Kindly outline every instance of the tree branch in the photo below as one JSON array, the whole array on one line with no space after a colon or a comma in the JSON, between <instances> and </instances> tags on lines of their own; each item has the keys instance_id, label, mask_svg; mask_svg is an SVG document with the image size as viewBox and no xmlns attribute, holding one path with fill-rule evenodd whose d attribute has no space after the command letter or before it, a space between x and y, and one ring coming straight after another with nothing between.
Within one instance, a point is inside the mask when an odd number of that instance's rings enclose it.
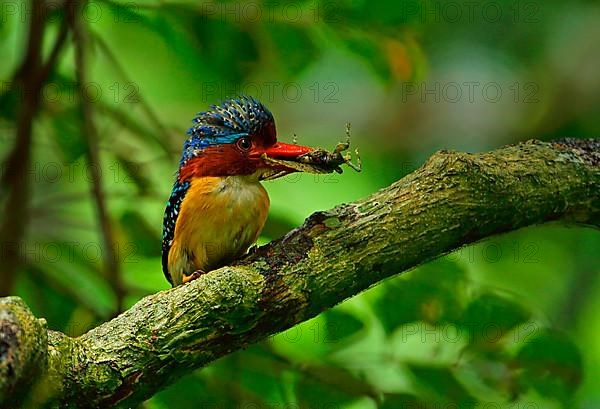
<instances>
[{"instance_id":1,"label":"tree branch","mask_svg":"<svg viewBox=\"0 0 600 409\"><path fill-rule=\"evenodd\" d=\"M48 345L46 356L34 356L25 343L0 341L0 396L6 398L19 382L24 371L15 369L25 362L38 362L35 391L27 396L50 400L61 407L130 407L148 398L183 375L222 356L308 319L384 279L480 239L527 226L554 220L600 227L600 140L568 140L551 143L532 141L482 154L438 152L414 173L365 199L311 215L302 226L280 239L262 247L236 264L204 275L191 283L146 297L126 312L76 339L32 324L38 321L29 312L18 326L31 339ZM5 317L17 302L10 299L0 306L0 328L4 328ZM20 356L18 362L10 357Z\"/></svg>"}]
</instances>

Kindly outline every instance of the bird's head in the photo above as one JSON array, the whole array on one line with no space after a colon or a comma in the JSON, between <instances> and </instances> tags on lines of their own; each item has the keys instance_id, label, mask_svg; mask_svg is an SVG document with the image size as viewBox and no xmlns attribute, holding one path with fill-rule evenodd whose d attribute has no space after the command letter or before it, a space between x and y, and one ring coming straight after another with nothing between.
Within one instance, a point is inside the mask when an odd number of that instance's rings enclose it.
<instances>
[{"instance_id":1,"label":"bird's head","mask_svg":"<svg viewBox=\"0 0 600 409\"><path fill-rule=\"evenodd\" d=\"M312 151L312 148L293 144L277 142L275 122L271 112L261 103L251 97L243 96L224 101L219 105L212 105L210 110L199 114L193 120L195 124L188 131L188 138L184 145L179 171L180 181L192 177L217 176L255 175L259 179L271 178L275 175L280 176L296 171L281 165L267 164L263 158L265 154L271 158L292 161L299 156Z\"/></svg>"}]
</instances>

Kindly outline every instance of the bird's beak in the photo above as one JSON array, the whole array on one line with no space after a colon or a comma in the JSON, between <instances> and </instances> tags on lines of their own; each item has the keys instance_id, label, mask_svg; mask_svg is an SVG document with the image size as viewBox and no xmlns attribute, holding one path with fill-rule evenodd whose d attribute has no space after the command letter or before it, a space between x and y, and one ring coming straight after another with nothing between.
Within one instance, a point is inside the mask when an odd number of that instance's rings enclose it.
<instances>
[{"instance_id":1,"label":"bird's beak","mask_svg":"<svg viewBox=\"0 0 600 409\"><path fill-rule=\"evenodd\" d=\"M294 167L286 166L286 162L294 162L299 157L314 150L313 148L300 145L277 142L275 144L258 152L261 158L265 159L265 156L273 160L269 164L265 163L265 171L261 176L261 180L270 180L278 178L297 171Z\"/></svg>"},{"instance_id":2,"label":"bird's beak","mask_svg":"<svg viewBox=\"0 0 600 409\"><path fill-rule=\"evenodd\" d=\"M263 153L272 158L277 159L283 159L292 160L295 158L314 150L313 148L300 145L277 142L272 146L264 150Z\"/></svg>"}]
</instances>

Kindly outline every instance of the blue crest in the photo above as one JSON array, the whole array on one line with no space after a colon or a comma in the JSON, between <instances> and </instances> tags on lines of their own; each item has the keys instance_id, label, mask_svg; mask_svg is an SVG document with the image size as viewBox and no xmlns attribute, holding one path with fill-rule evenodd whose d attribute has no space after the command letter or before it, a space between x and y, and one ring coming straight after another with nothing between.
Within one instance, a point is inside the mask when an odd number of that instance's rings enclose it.
<instances>
[{"instance_id":1,"label":"blue crest","mask_svg":"<svg viewBox=\"0 0 600 409\"><path fill-rule=\"evenodd\" d=\"M184 144L180 167L199 151L209 146L234 143L241 137L257 133L261 130L266 123L274 123L273 115L262 103L249 96L241 96L223 101L219 105L210 105L211 110L199 113L192 121L196 124L187 130L189 136Z\"/></svg>"}]
</instances>

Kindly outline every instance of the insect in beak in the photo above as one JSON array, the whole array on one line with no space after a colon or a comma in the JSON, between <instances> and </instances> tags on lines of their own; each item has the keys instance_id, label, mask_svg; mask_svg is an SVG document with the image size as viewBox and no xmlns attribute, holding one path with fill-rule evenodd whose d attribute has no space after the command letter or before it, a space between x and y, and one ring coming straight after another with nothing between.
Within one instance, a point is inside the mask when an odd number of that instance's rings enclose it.
<instances>
[{"instance_id":1,"label":"insect in beak","mask_svg":"<svg viewBox=\"0 0 600 409\"><path fill-rule=\"evenodd\" d=\"M297 171L296 169L284 165L285 162L293 162L299 157L313 151L314 148L299 145L280 142L276 142L275 144L256 153L264 162L266 169L264 174L262 175L261 180L272 180Z\"/></svg>"}]
</instances>

